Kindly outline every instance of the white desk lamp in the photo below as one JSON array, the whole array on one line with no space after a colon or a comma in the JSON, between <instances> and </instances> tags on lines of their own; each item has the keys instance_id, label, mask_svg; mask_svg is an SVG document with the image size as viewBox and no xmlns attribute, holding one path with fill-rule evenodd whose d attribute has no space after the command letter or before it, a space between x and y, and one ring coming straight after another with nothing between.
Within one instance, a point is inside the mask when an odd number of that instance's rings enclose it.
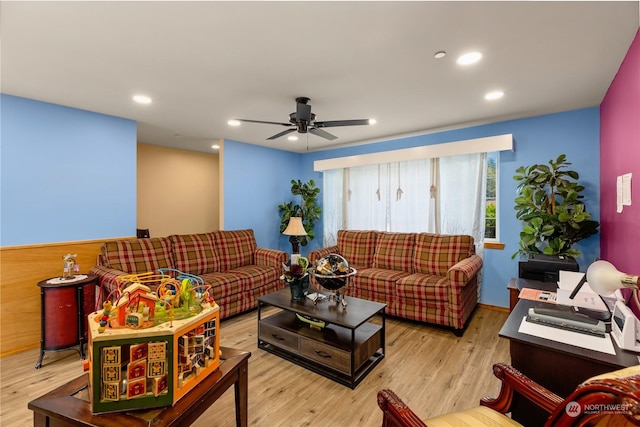
<instances>
[{"instance_id":1,"label":"white desk lamp","mask_svg":"<svg viewBox=\"0 0 640 427\"><path fill-rule=\"evenodd\" d=\"M591 264L588 269L586 275L587 281L592 290L600 295L604 296L609 295L622 288L628 288L633 289L633 293L636 304L640 309L640 303L638 300L638 286L640 277L620 272L609 261L599 260Z\"/></svg>"},{"instance_id":2,"label":"white desk lamp","mask_svg":"<svg viewBox=\"0 0 640 427\"><path fill-rule=\"evenodd\" d=\"M600 260L590 265L587 271L586 277L590 287L596 292L601 295L609 295L619 289L624 288L632 289L634 300L639 309L640 305L638 298L638 286L640 277L620 272L610 263L606 261ZM628 306L622 301L616 301L613 312L611 326L611 334L620 348L640 352L640 322Z\"/></svg>"}]
</instances>

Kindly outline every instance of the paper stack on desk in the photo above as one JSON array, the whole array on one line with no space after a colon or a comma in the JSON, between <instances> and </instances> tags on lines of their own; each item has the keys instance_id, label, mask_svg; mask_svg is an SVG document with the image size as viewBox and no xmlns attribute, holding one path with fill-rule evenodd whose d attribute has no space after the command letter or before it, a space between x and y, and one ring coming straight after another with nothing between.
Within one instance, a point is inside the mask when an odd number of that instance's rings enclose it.
<instances>
[{"instance_id":1,"label":"paper stack on desk","mask_svg":"<svg viewBox=\"0 0 640 427\"><path fill-rule=\"evenodd\" d=\"M596 292L592 290L587 281L572 300L569 297L585 274L580 272L564 271L560 270L559 275L557 298L557 303L563 305L579 307L599 311L608 311L608 307ZM609 296L604 296L615 298L613 294Z\"/></svg>"}]
</instances>

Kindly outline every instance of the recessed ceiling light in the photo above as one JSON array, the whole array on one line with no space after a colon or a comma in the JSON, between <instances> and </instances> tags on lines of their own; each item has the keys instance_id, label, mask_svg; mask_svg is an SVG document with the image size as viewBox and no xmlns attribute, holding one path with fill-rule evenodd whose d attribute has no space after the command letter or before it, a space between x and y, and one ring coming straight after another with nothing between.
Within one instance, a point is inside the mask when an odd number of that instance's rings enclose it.
<instances>
[{"instance_id":1,"label":"recessed ceiling light","mask_svg":"<svg viewBox=\"0 0 640 427\"><path fill-rule=\"evenodd\" d=\"M215 144L210 147L215 150L216 150L220 148L220 146L216 144Z\"/></svg>"},{"instance_id":2,"label":"recessed ceiling light","mask_svg":"<svg viewBox=\"0 0 640 427\"><path fill-rule=\"evenodd\" d=\"M298 136L294 135L292 135L288 137L288 140L291 141L296 141L298 140Z\"/></svg>"},{"instance_id":3,"label":"recessed ceiling light","mask_svg":"<svg viewBox=\"0 0 640 427\"><path fill-rule=\"evenodd\" d=\"M439 51L434 54L434 56L437 60L438 59L444 58L446 55L446 51Z\"/></svg>"},{"instance_id":4,"label":"recessed ceiling light","mask_svg":"<svg viewBox=\"0 0 640 427\"><path fill-rule=\"evenodd\" d=\"M504 92L502 91L493 91L488 93L484 95L485 100L496 100L501 98L504 96Z\"/></svg>"},{"instance_id":5,"label":"recessed ceiling light","mask_svg":"<svg viewBox=\"0 0 640 427\"><path fill-rule=\"evenodd\" d=\"M149 104L153 101L148 96L142 95L135 95L134 97L133 95L133 99L136 103L143 104Z\"/></svg>"},{"instance_id":6,"label":"recessed ceiling light","mask_svg":"<svg viewBox=\"0 0 640 427\"><path fill-rule=\"evenodd\" d=\"M373 125L377 123L376 119L370 118L372 119L368 119L370 120L368 121L370 125Z\"/></svg>"},{"instance_id":7,"label":"recessed ceiling light","mask_svg":"<svg viewBox=\"0 0 640 427\"><path fill-rule=\"evenodd\" d=\"M233 126L240 126L241 122L240 121L235 119L228 120L228 125Z\"/></svg>"},{"instance_id":8,"label":"recessed ceiling light","mask_svg":"<svg viewBox=\"0 0 640 427\"><path fill-rule=\"evenodd\" d=\"M468 65L476 63L482 58L483 54L480 52L470 52L460 56L456 61L458 65Z\"/></svg>"},{"instance_id":9,"label":"recessed ceiling light","mask_svg":"<svg viewBox=\"0 0 640 427\"><path fill-rule=\"evenodd\" d=\"M181 138L182 136L182 134L177 133L173 136L176 138Z\"/></svg>"}]
</instances>

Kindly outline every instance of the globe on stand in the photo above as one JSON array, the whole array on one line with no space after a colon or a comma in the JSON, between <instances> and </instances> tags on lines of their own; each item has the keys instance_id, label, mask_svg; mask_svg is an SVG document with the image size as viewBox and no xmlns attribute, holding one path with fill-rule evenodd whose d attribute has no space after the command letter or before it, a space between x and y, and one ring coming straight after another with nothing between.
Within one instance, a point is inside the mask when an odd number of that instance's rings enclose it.
<instances>
[{"instance_id":1,"label":"globe on stand","mask_svg":"<svg viewBox=\"0 0 640 427\"><path fill-rule=\"evenodd\" d=\"M317 284L326 289L335 291L335 299L345 307L347 304L345 297L346 291L350 277L355 275L358 272L353 268L349 267L347 260L339 254L328 254L317 261L316 266L312 269L311 274L314 278Z\"/></svg>"}]
</instances>

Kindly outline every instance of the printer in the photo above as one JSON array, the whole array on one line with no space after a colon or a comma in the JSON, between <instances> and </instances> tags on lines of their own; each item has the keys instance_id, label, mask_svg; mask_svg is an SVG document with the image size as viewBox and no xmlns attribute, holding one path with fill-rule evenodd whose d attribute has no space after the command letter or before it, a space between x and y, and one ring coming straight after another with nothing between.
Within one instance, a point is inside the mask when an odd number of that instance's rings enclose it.
<instances>
[{"instance_id":1,"label":"printer","mask_svg":"<svg viewBox=\"0 0 640 427\"><path fill-rule=\"evenodd\" d=\"M575 259L571 257L556 255L530 254L527 260L519 262L519 278L530 279L545 282L557 282L559 279L559 270L570 271L579 271L579 266Z\"/></svg>"}]
</instances>

